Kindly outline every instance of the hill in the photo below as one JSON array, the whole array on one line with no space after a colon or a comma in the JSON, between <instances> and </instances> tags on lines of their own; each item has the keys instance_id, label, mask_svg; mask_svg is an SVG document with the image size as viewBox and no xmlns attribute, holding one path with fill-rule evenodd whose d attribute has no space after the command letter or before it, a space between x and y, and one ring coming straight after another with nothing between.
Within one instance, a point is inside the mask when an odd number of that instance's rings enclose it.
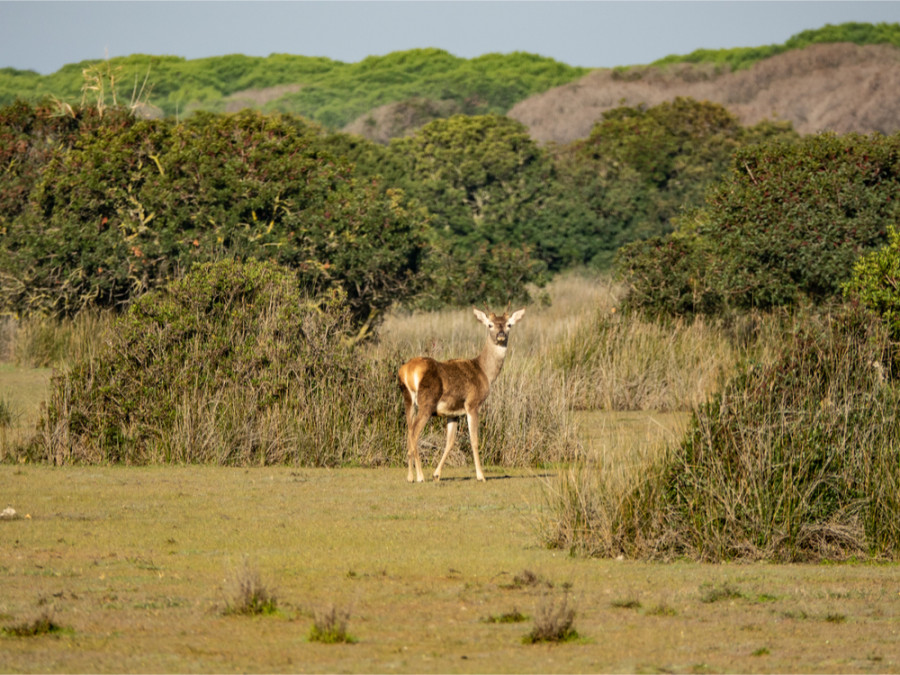
<instances>
[{"instance_id":1,"label":"hill","mask_svg":"<svg viewBox=\"0 0 900 675\"><path fill-rule=\"evenodd\" d=\"M0 69L0 105L12 103L17 97L33 101L48 95L70 103L80 102L85 94L88 103L103 95L108 104L114 95L119 103L140 99L154 105L158 115L181 116L199 110L229 113L246 107L300 115L335 130L383 105L425 98L470 114L504 113L519 100L581 77L590 69L573 67L545 57L526 53L488 54L472 59L459 58L441 49L417 49L369 57L357 63L345 63L324 58L279 54L262 57L250 57L238 54L190 60L179 57L139 55L67 65L52 75L42 76L32 71Z\"/></svg>"},{"instance_id":2,"label":"hill","mask_svg":"<svg viewBox=\"0 0 900 675\"><path fill-rule=\"evenodd\" d=\"M246 108L301 115L332 130L342 129L383 143L408 134L432 120L457 114L506 114L526 124L536 140L566 142L586 136L605 110L621 105L654 104L681 96L722 103L747 125L766 118L790 120L801 134L830 129L835 131L888 132L900 129L900 24L849 23L801 32L780 45L696 51L686 55L673 55L649 65L612 69L575 68L546 57L526 53L488 54L472 59L459 58L441 49L417 49L369 57L357 63L345 63L325 58L280 54L254 58L238 54L190 60L174 56L138 55L70 64L45 77L35 72L0 67L0 106L20 98L32 101L49 96L65 102L142 102L138 112L145 116L186 116L196 111L233 112Z\"/></svg>"},{"instance_id":3,"label":"hill","mask_svg":"<svg viewBox=\"0 0 900 675\"><path fill-rule=\"evenodd\" d=\"M849 43L813 44L784 52L756 62L744 70L730 71L708 62L694 63L680 62L627 69L594 71L576 81L547 91L517 103L507 114L526 125L536 140L564 143L587 136L595 122L609 109L623 105L654 105L680 96L719 103L728 107L746 126L767 119L791 121L798 132L806 134L827 130L843 133L854 131L891 133L900 129L900 48L888 44L860 45Z\"/></svg>"}]
</instances>

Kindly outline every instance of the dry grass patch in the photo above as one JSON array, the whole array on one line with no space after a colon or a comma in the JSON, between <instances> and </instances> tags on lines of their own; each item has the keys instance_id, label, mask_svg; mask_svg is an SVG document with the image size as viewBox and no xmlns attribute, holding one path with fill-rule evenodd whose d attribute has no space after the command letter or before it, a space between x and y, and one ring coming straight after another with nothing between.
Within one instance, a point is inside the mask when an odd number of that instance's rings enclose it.
<instances>
[{"instance_id":1,"label":"dry grass patch","mask_svg":"<svg viewBox=\"0 0 900 675\"><path fill-rule=\"evenodd\" d=\"M530 644L545 642L565 642L578 639L579 635L573 626L576 613L575 609L569 605L567 592L558 601L551 596L547 594L538 605L535 613L533 629L523 638L523 643Z\"/></svg>"},{"instance_id":2,"label":"dry grass patch","mask_svg":"<svg viewBox=\"0 0 900 675\"><path fill-rule=\"evenodd\" d=\"M242 615L246 616L271 615L277 612L277 599L274 593L263 580L258 568L246 561L233 573L230 582L231 589L230 596L226 603L224 614L229 615Z\"/></svg>"}]
</instances>

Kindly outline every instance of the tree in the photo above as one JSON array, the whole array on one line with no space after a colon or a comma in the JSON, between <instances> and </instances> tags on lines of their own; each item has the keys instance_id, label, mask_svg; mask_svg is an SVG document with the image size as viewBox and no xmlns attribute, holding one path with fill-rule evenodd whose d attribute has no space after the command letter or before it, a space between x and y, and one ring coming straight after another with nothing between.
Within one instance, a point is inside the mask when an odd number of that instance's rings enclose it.
<instances>
[{"instance_id":1,"label":"tree","mask_svg":"<svg viewBox=\"0 0 900 675\"><path fill-rule=\"evenodd\" d=\"M549 184L553 179L553 166L520 123L498 115L460 116L431 122L410 138L392 141L391 150L406 165L404 189L431 213L429 270L432 281L431 297L441 302L460 303L505 301L525 295L525 283L542 281L544 268L559 268L560 250L565 244L565 231L546 208L552 194Z\"/></svg>"},{"instance_id":2,"label":"tree","mask_svg":"<svg viewBox=\"0 0 900 675\"><path fill-rule=\"evenodd\" d=\"M608 111L592 130L588 138L558 150L561 182L570 186L570 191L581 196L585 205L583 219L571 225L586 243L582 250L583 262L606 267L617 249L630 242L667 234L672 231L672 220L683 211L702 206L706 189L727 173L731 154L739 147L773 136L793 135L788 126L765 123L749 128L742 127L734 116L720 105L681 97L655 106L621 107Z\"/></svg>"},{"instance_id":3,"label":"tree","mask_svg":"<svg viewBox=\"0 0 900 675\"><path fill-rule=\"evenodd\" d=\"M683 225L677 233L653 240L653 246L630 245L619 252L620 270L633 287L632 305L672 313L774 307L794 304L805 298L817 303L836 296L850 276L856 259L886 242L888 228L900 218L900 133L891 136L826 133L792 142L780 139L736 150L729 175L710 190L706 207L678 221ZM689 253L669 276L645 273L665 261L658 251L677 245ZM712 302L694 303L686 301L684 289L687 278L696 284L694 291Z\"/></svg>"},{"instance_id":4,"label":"tree","mask_svg":"<svg viewBox=\"0 0 900 675\"><path fill-rule=\"evenodd\" d=\"M184 123L125 119L80 137L71 149L61 148L47 164L26 209L10 226L0 245L0 261L10 273L2 302L16 311L38 310L68 315L87 305L124 306L141 294L183 274L192 264L227 258L272 259L295 268L302 283L319 291L335 285L344 289L355 320L362 325L391 303L415 292L424 240L420 225L399 191L386 191L369 179L357 181L350 163L327 150L318 127L294 117L246 112L231 117L199 113Z\"/></svg>"}]
</instances>

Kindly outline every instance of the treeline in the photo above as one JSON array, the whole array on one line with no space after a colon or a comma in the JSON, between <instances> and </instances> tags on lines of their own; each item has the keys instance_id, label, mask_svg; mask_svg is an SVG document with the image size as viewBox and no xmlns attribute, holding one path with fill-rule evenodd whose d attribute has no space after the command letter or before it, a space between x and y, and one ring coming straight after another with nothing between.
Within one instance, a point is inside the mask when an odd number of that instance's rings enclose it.
<instances>
[{"instance_id":1,"label":"treeline","mask_svg":"<svg viewBox=\"0 0 900 675\"><path fill-rule=\"evenodd\" d=\"M653 107L622 107L605 114L588 138L565 146L538 147L520 123L500 115L460 116L432 121L413 136L381 145L344 133L331 133L299 117L246 111L235 115L199 114L185 121L139 120L123 108L64 108L20 102L0 110L0 310L70 316L85 307L124 307L147 291L183 275L193 264L224 259L269 259L295 269L309 289L342 288L358 324L365 325L392 303L423 307L523 300L554 273L575 267L609 268L613 262L632 288L629 305L660 314L718 313L826 300L839 294L859 256L888 242L888 227L898 222L900 136L821 135L799 138L786 124L763 123L746 128L718 104L680 99Z\"/></svg>"},{"instance_id":2,"label":"treeline","mask_svg":"<svg viewBox=\"0 0 900 675\"><path fill-rule=\"evenodd\" d=\"M10 68L0 68L0 105L8 105L19 99L36 103L48 95L71 105L114 101L119 104L151 103L142 107L144 114L155 108L158 114L183 118L199 111L229 112L240 107L300 115L335 131L387 103L405 103L427 109L429 117L445 117L455 114L504 114L520 100L583 77L590 69L571 66L530 53L490 54L471 59L458 58L440 49L410 50L369 57L357 63L345 63L325 58L278 54L262 57L234 55L189 60L176 56L134 55L103 60L88 60L68 65L49 75ZM782 52L824 42L885 43L900 47L900 24L844 23L801 32L780 45L714 50L701 49L686 55L671 55L651 65L687 62L710 62L735 71Z\"/></svg>"},{"instance_id":3,"label":"treeline","mask_svg":"<svg viewBox=\"0 0 900 675\"><path fill-rule=\"evenodd\" d=\"M713 50L709 49L699 49L686 55L669 55L650 64L658 66L679 63L711 63L733 71L745 69L760 61L790 50L804 48L814 44L847 42L859 45L878 44L889 44L900 48L900 23L880 23L876 24L852 22L836 25L828 24L822 28L803 31L789 38L785 43L772 45Z\"/></svg>"},{"instance_id":4,"label":"treeline","mask_svg":"<svg viewBox=\"0 0 900 675\"><path fill-rule=\"evenodd\" d=\"M372 109L388 103L419 99L451 102L455 111L468 114L506 113L519 100L582 77L589 69L569 66L551 59L527 53L489 54L471 59L458 58L440 49L418 49L370 57L352 65L326 58L279 54L262 57L235 55L189 60L174 56L131 55L102 61L92 60L67 65L46 77L32 71L0 69L0 106L21 99L36 102L49 95L72 105L114 99L120 104L149 101L166 116L186 117L198 111L225 112L234 93L244 92L240 106L299 115L336 130ZM273 96L259 96L257 90L282 86L285 90Z\"/></svg>"},{"instance_id":5,"label":"treeline","mask_svg":"<svg viewBox=\"0 0 900 675\"><path fill-rule=\"evenodd\" d=\"M568 146L541 148L520 123L500 115L462 116L433 121L411 137L382 146L348 134L330 133L299 117L246 111L235 115L199 114L185 121L137 119L125 109L18 103L0 110L0 282L0 308L8 312L71 315L86 307L124 307L146 291L179 277L194 264L227 258L272 260L295 269L310 289L342 288L360 325L394 302L425 307L527 299L529 286L542 284L551 274L577 266L607 267L623 243L666 235L681 210L702 207L706 190L726 175L734 151L797 141L789 126L766 123L745 129L720 105L681 99L651 108L625 107L607 113L587 139Z\"/></svg>"}]
</instances>

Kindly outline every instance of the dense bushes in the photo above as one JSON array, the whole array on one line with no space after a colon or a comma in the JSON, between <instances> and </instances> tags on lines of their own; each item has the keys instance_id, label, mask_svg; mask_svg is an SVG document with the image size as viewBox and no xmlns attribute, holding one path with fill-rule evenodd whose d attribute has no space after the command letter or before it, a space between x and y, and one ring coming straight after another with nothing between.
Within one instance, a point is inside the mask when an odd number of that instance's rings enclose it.
<instances>
[{"instance_id":1,"label":"dense bushes","mask_svg":"<svg viewBox=\"0 0 900 675\"><path fill-rule=\"evenodd\" d=\"M611 467L584 465L562 481L553 505L558 517L546 531L550 543L604 556L621 555L669 559L682 556L703 560L754 560L799 561L870 556L895 558L900 551L900 393L892 377L893 346L879 321L863 311L843 310L832 316L806 316L788 324L775 356L764 362L747 362L722 390L696 409L687 437L655 460L641 461L624 485L613 483L605 473Z\"/></svg>"},{"instance_id":2,"label":"dense bushes","mask_svg":"<svg viewBox=\"0 0 900 675\"><path fill-rule=\"evenodd\" d=\"M75 364L68 373L55 376L42 428L29 452L32 458L58 463L122 462L132 464L155 462L195 462L242 465L257 463L296 463L315 466L349 463L380 464L395 459L391 453L400 452L401 403L393 390L392 365L366 363L350 341L351 317L340 288L315 297L301 293L296 275L270 262L225 263L200 265L182 280L141 297L117 323L100 352Z\"/></svg>"},{"instance_id":3,"label":"dense bushes","mask_svg":"<svg viewBox=\"0 0 900 675\"><path fill-rule=\"evenodd\" d=\"M255 57L238 54L190 60L174 56L131 55L102 61L86 61L67 65L46 77L30 71L0 69L0 106L18 99L51 94L73 105L83 100L83 72L98 68L108 75L107 96L117 95L119 101L129 100L136 83L148 79L153 91L149 101L170 117L199 111L225 112L231 104L300 115L331 128L339 128L379 105L419 98L454 102L469 114L504 113L515 103L531 95L568 82L588 73L588 69L570 66L545 57L526 53L490 54L471 59L460 58L438 49L416 49L367 58L357 63L344 63L326 58L283 54ZM259 90L277 87L274 94L262 95ZM241 93L237 101L229 97Z\"/></svg>"},{"instance_id":4,"label":"dense bushes","mask_svg":"<svg viewBox=\"0 0 900 675\"><path fill-rule=\"evenodd\" d=\"M301 290L294 272L270 262L250 261L243 263L225 261L196 266L185 278L143 296L111 326L99 348L82 350L84 355L52 380L50 396L37 433L28 446L11 454L15 459L59 463L210 463L231 465L286 464L309 466L384 465L405 462L405 418L396 375L400 362L425 349L395 342L361 343L355 339L351 317L340 288L315 296ZM491 396L503 403L488 406L482 419L483 462L508 466L536 466L571 459L577 446L563 391L555 374L543 372L539 358L523 359L505 372L500 386ZM420 329L415 333L419 342L427 339ZM466 324L475 323L467 311Z\"/></svg>"},{"instance_id":5,"label":"dense bushes","mask_svg":"<svg viewBox=\"0 0 900 675\"><path fill-rule=\"evenodd\" d=\"M561 149L558 158L562 183L570 189L567 193L582 196L585 210L575 228L580 263L609 264L615 251L623 244L671 232L673 219L684 210L702 205L706 189L726 175L731 155L737 148L775 137L796 138L789 126L764 123L748 128L742 127L734 116L718 104L678 98L652 107L620 107L607 112L593 128L589 137Z\"/></svg>"},{"instance_id":6,"label":"dense bushes","mask_svg":"<svg viewBox=\"0 0 900 675\"><path fill-rule=\"evenodd\" d=\"M794 35L782 44L713 50L709 49L700 49L686 55L671 55L655 61L652 65L665 65L685 62L692 63L710 63L733 70L745 69L762 60L792 49L801 49L813 44L851 42L859 45L874 44L890 44L900 47L900 23L883 23L875 24L850 22L838 25L826 24L823 28L806 30Z\"/></svg>"},{"instance_id":7,"label":"dense bushes","mask_svg":"<svg viewBox=\"0 0 900 675\"><path fill-rule=\"evenodd\" d=\"M272 259L295 268L310 288L343 287L357 323L363 325L393 301L429 307L526 299L530 284L541 285L550 273L582 264L605 265L617 245L664 230L681 203L690 203L725 169L724 157L734 148L786 130L772 125L743 130L722 107L681 100L653 108L623 108L609 113L586 143L553 152L537 146L520 123L497 115L461 116L431 122L411 137L380 146L345 134L328 134L300 118L247 112L223 116L198 113L184 122L139 120L117 107L71 109L17 105L0 118L0 151L12 168L0 191L5 210L0 236L0 311L69 316L87 306L124 308L138 295L179 277L194 264L228 257Z\"/></svg>"},{"instance_id":8,"label":"dense bushes","mask_svg":"<svg viewBox=\"0 0 900 675\"><path fill-rule=\"evenodd\" d=\"M426 206L431 216L430 300L432 304L501 303L523 297L526 283L544 280L542 274L566 239L564 227L546 210L552 166L521 124L510 119L495 115L469 117L458 115L449 119L432 121L411 138L393 141L390 151L403 169L404 180L400 183L410 195Z\"/></svg>"},{"instance_id":9,"label":"dense bushes","mask_svg":"<svg viewBox=\"0 0 900 675\"><path fill-rule=\"evenodd\" d=\"M0 240L0 266L4 271L1 303L6 310L69 315L87 306L120 306L182 274L195 263L231 257L272 259L295 268L309 288L342 287L356 321L361 323L393 302L413 294L424 243L420 221L406 210L401 194L380 188L373 180L357 181L348 162L331 154L320 140L320 130L297 118L244 113L233 116L196 115L184 124L140 120L118 114L92 132L81 134L71 148L53 153L31 193L27 209L8 222Z\"/></svg>"},{"instance_id":10,"label":"dense bushes","mask_svg":"<svg viewBox=\"0 0 900 675\"><path fill-rule=\"evenodd\" d=\"M626 247L620 252L619 267L635 290L629 304L669 314L737 308L764 308L794 304L806 298L819 302L839 294L842 284L848 280L855 259L887 241L887 226L900 219L900 133L891 136L850 134L842 136L826 133L791 142L780 140L742 147L734 153L730 175L709 192L706 207L681 219L681 230L672 236ZM682 262L672 268L663 268L672 257L672 249L680 251ZM660 275L658 269L671 269L670 274Z\"/></svg>"}]
</instances>

